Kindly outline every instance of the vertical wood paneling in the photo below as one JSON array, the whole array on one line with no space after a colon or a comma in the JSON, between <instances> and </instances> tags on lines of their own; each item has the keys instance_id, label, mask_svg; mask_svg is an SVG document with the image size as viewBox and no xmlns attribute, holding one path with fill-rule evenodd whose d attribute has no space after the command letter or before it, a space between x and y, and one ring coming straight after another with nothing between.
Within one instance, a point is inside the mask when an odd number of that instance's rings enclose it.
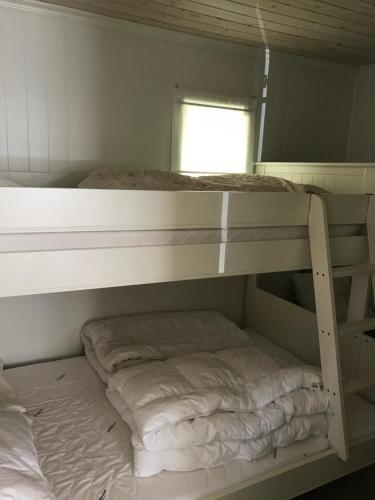
<instances>
[{"instance_id":1,"label":"vertical wood paneling","mask_svg":"<svg viewBox=\"0 0 375 500\"><path fill-rule=\"evenodd\" d=\"M5 81L5 70L6 66L5 49L3 41L3 38L0 33L0 171L7 171L9 167L8 162L8 147L7 124L7 99ZM0 30L3 25L3 12L0 8Z\"/></svg>"},{"instance_id":2,"label":"vertical wood paneling","mask_svg":"<svg viewBox=\"0 0 375 500\"><path fill-rule=\"evenodd\" d=\"M6 109L8 141L9 171L29 171L29 148L28 125L27 78L25 59L25 39L26 19L24 13L13 9L7 9L5 7L2 11L0 31L0 38L4 53L4 83L6 91Z\"/></svg>"},{"instance_id":3,"label":"vertical wood paneling","mask_svg":"<svg viewBox=\"0 0 375 500\"><path fill-rule=\"evenodd\" d=\"M67 74L75 77L67 79L67 94L69 106L68 111L68 123L69 165L70 169L93 167L96 161L102 158L102 145L103 137L101 124L102 120L101 112L102 106L102 99L107 90L103 86L102 72L103 68L103 59L102 55L103 47L103 31L93 23L84 23L77 21L69 22L65 21L66 37Z\"/></svg>"},{"instance_id":4,"label":"vertical wood paneling","mask_svg":"<svg viewBox=\"0 0 375 500\"><path fill-rule=\"evenodd\" d=\"M179 34L169 35L168 39L154 36L151 28L128 29L127 25L108 20L85 18L78 14L67 16L51 14L46 5L45 12L31 12L1 6L0 55L0 170L60 173L91 169L101 165L131 167L169 169L173 91L175 85L210 92L248 96L259 95L263 63L259 53L250 49L216 46L216 42L202 42L198 46L179 39ZM271 76L266 116L263 159L269 161L331 161L344 159L355 69L278 53L271 53Z\"/></svg>"},{"instance_id":5,"label":"vertical wood paneling","mask_svg":"<svg viewBox=\"0 0 375 500\"><path fill-rule=\"evenodd\" d=\"M47 34L43 17L28 14L24 16L25 22L25 61L27 77L27 101L29 153L30 172L49 172L49 131L48 108L47 74L48 54L47 50L48 44Z\"/></svg>"},{"instance_id":6,"label":"vertical wood paneling","mask_svg":"<svg viewBox=\"0 0 375 500\"><path fill-rule=\"evenodd\" d=\"M271 52L269 91L265 124L264 146L262 161L294 161L317 162L344 161L346 157L346 148L350 124L351 105L357 68L311 60L300 57Z\"/></svg>"},{"instance_id":7,"label":"vertical wood paneling","mask_svg":"<svg viewBox=\"0 0 375 500\"><path fill-rule=\"evenodd\" d=\"M370 162L375 161L375 65L362 67L358 79L356 96L353 113L353 123L351 143L349 154L350 161Z\"/></svg>"},{"instance_id":8,"label":"vertical wood paneling","mask_svg":"<svg viewBox=\"0 0 375 500\"><path fill-rule=\"evenodd\" d=\"M42 16L45 24L47 47L47 101L49 132L49 172L65 172L68 168L68 126L67 115L69 107L69 103L67 97L67 81L69 77L67 72L66 53L65 19L53 16L49 17ZM74 74L70 76L74 79Z\"/></svg>"}]
</instances>

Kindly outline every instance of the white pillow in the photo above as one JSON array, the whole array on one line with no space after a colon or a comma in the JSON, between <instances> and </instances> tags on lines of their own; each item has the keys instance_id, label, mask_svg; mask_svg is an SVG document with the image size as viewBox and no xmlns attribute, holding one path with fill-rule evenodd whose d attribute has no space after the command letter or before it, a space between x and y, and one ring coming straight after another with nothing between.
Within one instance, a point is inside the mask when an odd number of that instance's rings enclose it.
<instances>
[{"instance_id":1,"label":"white pillow","mask_svg":"<svg viewBox=\"0 0 375 500\"><path fill-rule=\"evenodd\" d=\"M54 500L55 496L51 492L47 480L43 475L39 465L37 452L34 445L31 427L31 419L21 412L8 409L6 410L0 410L0 499L15 500Z\"/></svg>"}]
</instances>

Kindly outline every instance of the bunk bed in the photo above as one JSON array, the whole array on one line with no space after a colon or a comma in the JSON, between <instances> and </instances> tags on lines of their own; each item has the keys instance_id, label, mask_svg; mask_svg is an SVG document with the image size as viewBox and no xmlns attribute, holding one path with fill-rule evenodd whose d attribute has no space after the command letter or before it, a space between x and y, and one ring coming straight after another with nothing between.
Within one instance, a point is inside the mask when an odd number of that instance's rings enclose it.
<instances>
[{"instance_id":1,"label":"bunk bed","mask_svg":"<svg viewBox=\"0 0 375 500\"><path fill-rule=\"evenodd\" d=\"M0 230L0 296L4 297L158 282L312 269L320 277L315 279L316 299L321 295L328 306L317 300L317 316L260 289L255 278L248 278L245 324L307 361L306 349L318 341L324 386L331 395L333 411L327 441L313 438L305 448L300 443L287 448L278 457L262 459L245 470L235 472L235 466L211 472L201 470L189 478L179 473L176 477L180 493L184 481L187 491L196 484L195 498L260 498L267 491L267 498L291 497L375 461L374 406L352 395L346 409L338 341L339 329L333 316L335 311L332 284L334 272L362 277L372 275L373 268L362 263L374 262L375 203L371 195L343 195L299 193L270 193L116 190L98 190L23 188L0 188L0 207L2 215ZM78 399L87 394L85 404L102 412L98 419L104 422L116 423L115 436L125 439L127 430L104 399L104 388L99 379L93 379L91 369L83 358L7 370L8 377L21 396L21 401L41 415L51 393L66 404L69 390L76 386ZM156 491L159 481L163 488L177 488L167 473L140 486L133 477L129 479L129 457L123 457L120 467L127 478L124 488L132 494ZM64 420L57 410L53 423L37 418L35 424L46 469L56 473L56 465L48 462L56 451L61 458L62 449L51 451L43 433L54 434L53 424ZM346 333L362 332L374 325L374 320L362 320L363 304L356 304ZM373 374L351 384L349 393L356 393L375 383ZM96 493L99 498L105 498L107 489L102 484ZM104 443L116 456L115 439ZM63 379L68 383L59 390L55 382ZM355 285L362 291L368 283L362 281ZM268 313L271 309L279 321L272 321ZM36 388L30 401L30 383ZM352 421L347 431L346 418Z\"/></svg>"}]
</instances>

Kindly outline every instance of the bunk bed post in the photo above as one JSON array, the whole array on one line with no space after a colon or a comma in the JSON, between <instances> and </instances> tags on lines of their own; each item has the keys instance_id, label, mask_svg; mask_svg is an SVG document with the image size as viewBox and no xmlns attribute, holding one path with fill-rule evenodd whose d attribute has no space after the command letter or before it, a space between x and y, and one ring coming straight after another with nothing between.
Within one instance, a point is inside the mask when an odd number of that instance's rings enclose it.
<instances>
[{"instance_id":1,"label":"bunk bed post","mask_svg":"<svg viewBox=\"0 0 375 500\"><path fill-rule=\"evenodd\" d=\"M329 438L330 445L337 450L339 457L344 460L349 459L349 447L346 423L339 343L334 296L331 259L326 209L323 199L317 195L311 195L311 200L309 218L309 229L311 256L317 316L318 333L323 384L331 399L331 408L333 413L330 417Z\"/></svg>"},{"instance_id":2,"label":"bunk bed post","mask_svg":"<svg viewBox=\"0 0 375 500\"><path fill-rule=\"evenodd\" d=\"M369 250L369 263L375 265L375 195L371 194L369 197L369 201L367 219L367 231ZM371 278L373 295L373 299L375 302L375 275L371 273Z\"/></svg>"}]
</instances>

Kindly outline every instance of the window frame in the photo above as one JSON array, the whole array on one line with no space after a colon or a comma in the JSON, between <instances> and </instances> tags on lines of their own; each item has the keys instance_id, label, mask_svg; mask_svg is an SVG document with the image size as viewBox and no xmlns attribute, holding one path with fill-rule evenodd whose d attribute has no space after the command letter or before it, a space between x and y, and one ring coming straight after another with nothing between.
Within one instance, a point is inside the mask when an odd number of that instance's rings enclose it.
<instances>
[{"instance_id":1,"label":"window frame","mask_svg":"<svg viewBox=\"0 0 375 500\"><path fill-rule=\"evenodd\" d=\"M174 96L172 127L171 156L171 162L170 167L171 171L184 174L201 175L223 175L230 172L212 172L198 171L200 172L182 170L178 167L181 154L182 132L182 104L189 104L190 100L192 105L194 101L208 101L207 106L203 104L197 104L207 108L210 107L234 109L245 111L249 113L248 152L247 151L246 169L244 173L253 173L254 158L255 150L255 129L257 101L256 97L241 97L225 94L221 94L183 89L176 86ZM211 106L209 100L213 103Z\"/></svg>"}]
</instances>

